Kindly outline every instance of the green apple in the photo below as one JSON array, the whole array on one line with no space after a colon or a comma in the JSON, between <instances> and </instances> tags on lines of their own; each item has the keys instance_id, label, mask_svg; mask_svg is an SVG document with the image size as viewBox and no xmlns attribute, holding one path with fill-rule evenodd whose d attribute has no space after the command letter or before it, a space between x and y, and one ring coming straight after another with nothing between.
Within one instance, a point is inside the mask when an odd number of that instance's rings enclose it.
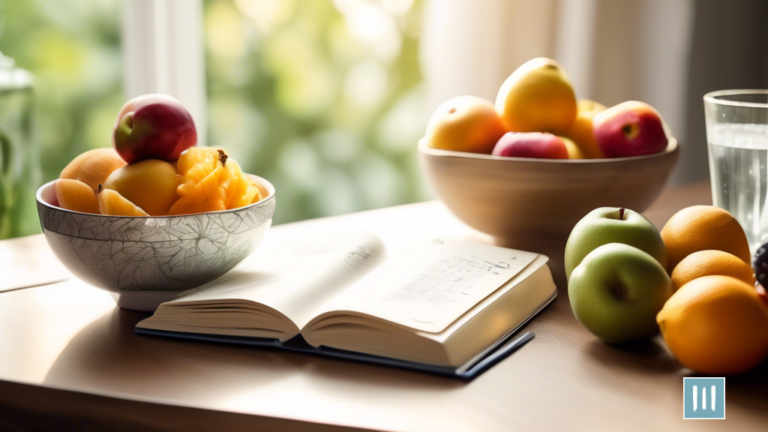
<instances>
[{"instance_id":1,"label":"green apple","mask_svg":"<svg viewBox=\"0 0 768 432\"><path fill-rule=\"evenodd\" d=\"M572 273L568 286L568 290L571 306L576 317L588 330L607 343L618 343L647 338L656 334L659 330L656 320L657 315L673 292L672 284L665 268L655 258L635 247L619 243L610 243L599 247L588 254Z\"/></svg>"},{"instance_id":2,"label":"green apple","mask_svg":"<svg viewBox=\"0 0 768 432\"><path fill-rule=\"evenodd\" d=\"M610 243L621 243L633 246L653 256L666 269L667 261L666 248L659 232L651 222L639 213L628 209L607 207L603 207L591 211L575 225L571 232L566 245L564 260L567 280L569 280L573 271L590 252L602 245Z\"/></svg>"}]
</instances>

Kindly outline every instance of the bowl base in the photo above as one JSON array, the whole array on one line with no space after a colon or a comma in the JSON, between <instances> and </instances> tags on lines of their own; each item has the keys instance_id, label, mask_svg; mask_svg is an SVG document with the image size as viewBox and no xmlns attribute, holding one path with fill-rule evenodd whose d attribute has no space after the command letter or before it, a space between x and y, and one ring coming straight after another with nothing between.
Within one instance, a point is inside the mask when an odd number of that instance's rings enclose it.
<instances>
[{"instance_id":1,"label":"bowl base","mask_svg":"<svg viewBox=\"0 0 768 432\"><path fill-rule=\"evenodd\" d=\"M195 289L180 291L120 291L119 293L111 292L112 297L116 300L118 307L123 309L146 312L154 312L158 307L162 303L169 301L198 290L196 287Z\"/></svg>"}]
</instances>

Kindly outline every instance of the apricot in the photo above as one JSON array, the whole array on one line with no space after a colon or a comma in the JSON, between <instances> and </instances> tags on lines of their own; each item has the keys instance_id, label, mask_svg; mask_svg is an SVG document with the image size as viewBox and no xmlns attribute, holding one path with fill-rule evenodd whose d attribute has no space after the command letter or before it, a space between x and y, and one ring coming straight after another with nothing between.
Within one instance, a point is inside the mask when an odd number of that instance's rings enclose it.
<instances>
[{"instance_id":1,"label":"apricot","mask_svg":"<svg viewBox=\"0 0 768 432\"><path fill-rule=\"evenodd\" d=\"M705 250L718 250L731 253L749 265L751 260L748 240L743 229L737 220L726 210L713 206L698 205L682 209L670 218L661 231L661 236L667 250L668 259L667 268L670 274L684 258L695 252Z\"/></svg>"},{"instance_id":2,"label":"apricot","mask_svg":"<svg viewBox=\"0 0 768 432\"><path fill-rule=\"evenodd\" d=\"M764 291L760 293L752 286L731 276L711 275L698 278L682 286L666 303L656 317L666 344L680 363L696 372L713 375L728 375L746 372L759 364L768 354L768 303Z\"/></svg>"},{"instance_id":3,"label":"apricot","mask_svg":"<svg viewBox=\"0 0 768 432\"><path fill-rule=\"evenodd\" d=\"M66 179L58 179L54 185L56 197L60 207L69 210L85 213L100 214L99 208L94 191L86 184L78 180Z\"/></svg>"},{"instance_id":4,"label":"apricot","mask_svg":"<svg viewBox=\"0 0 768 432\"><path fill-rule=\"evenodd\" d=\"M492 103L484 99L473 96L458 96L447 101L436 110L429 122L425 137L428 146L439 149L486 154L490 154L499 139L507 132Z\"/></svg>"},{"instance_id":5,"label":"apricot","mask_svg":"<svg viewBox=\"0 0 768 432\"><path fill-rule=\"evenodd\" d=\"M98 206L101 214L115 216L134 216L145 217L150 216L145 211L131 202L114 190L104 189L100 184L100 189L97 194Z\"/></svg>"},{"instance_id":6,"label":"apricot","mask_svg":"<svg viewBox=\"0 0 768 432\"><path fill-rule=\"evenodd\" d=\"M113 190L117 192L123 197L140 208L151 216L158 216L167 215L170 209L178 198L176 191L182 179L177 175L173 164L165 161L154 159L149 159L122 167L114 171L108 178L104 184L104 189Z\"/></svg>"},{"instance_id":7,"label":"apricot","mask_svg":"<svg viewBox=\"0 0 768 432\"><path fill-rule=\"evenodd\" d=\"M95 194L98 190L99 184L104 184L107 178L116 170L126 165L126 163L117 153L113 148L101 148L82 153L69 163L62 171L59 178L66 179L78 180L90 186Z\"/></svg>"},{"instance_id":8,"label":"apricot","mask_svg":"<svg viewBox=\"0 0 768 432\"><path fill-rule=\"evenodd\" d=\"M496 100L495 107L505 127L511 132L547 132L559 135L563 135L575 121L577 113L577 104L573 88L565 72L559 64L553 60L546 58L535 58L522 65L504 82L499 91Z\"/></svg>"}]
</instances>

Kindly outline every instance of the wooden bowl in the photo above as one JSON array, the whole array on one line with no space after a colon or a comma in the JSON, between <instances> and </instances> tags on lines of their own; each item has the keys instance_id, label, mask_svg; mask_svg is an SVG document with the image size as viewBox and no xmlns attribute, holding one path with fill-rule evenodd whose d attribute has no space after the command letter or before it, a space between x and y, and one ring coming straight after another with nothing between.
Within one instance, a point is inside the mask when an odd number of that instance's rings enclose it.
<instances>
[{"instance_id":1,"label":"wooden bowl","mask_svg":"<svg viewBox=\"0 0 768 432\"><path fill-rule=\"evenodd\" d=\"M494 237L498 244L519 249L542 252L563 246L572 228L582 217L595 208L607 206L628 208L640 212L646 210L658 197L674 168L679 156L679 146L675 139L671 138L665 151L657 154L637 157L606 159L567 160L515 158L441 150L428 147L423 140L419 145L420 159L428 180L436 194L457 217L470 226Z\"/></svg>"}]
</instances>

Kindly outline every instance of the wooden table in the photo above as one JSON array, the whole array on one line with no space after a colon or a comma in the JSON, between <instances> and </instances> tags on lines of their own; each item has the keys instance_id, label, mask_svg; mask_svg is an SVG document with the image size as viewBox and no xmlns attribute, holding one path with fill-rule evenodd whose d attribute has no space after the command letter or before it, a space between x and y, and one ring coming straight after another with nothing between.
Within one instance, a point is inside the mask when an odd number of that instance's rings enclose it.
<instances>
[{"instance_id":1,"label":"wooden table","mask_svg":"<svg viewBox=\"0 0 768 432\"><path fill-rule=\"evenodd\" d=\"M425 374L275 351L135 336L133 326L147 314L120 310L108 294L72 279L65 282L0 293L0 429L21 425L41 429L56 424L78 430L228 430L327 430L333 428L403 430L723 430L768 430L768 366L764 365L747 375L727 379L727 421L683 421L683 376L692 374L673 359L660 338L620 348L601 343L575 321L560 279L561 296L526 327L537 334L533 341L471 383ZM411 238L429 232L460 234L483 242L490 239L461 225L440 203L431 202L273 227L266 241L271 242L320 230L338 230L356 226L367 227L381 236L390 250L395 250ZM710 202L708 185L702 184L669 189L646 214L659 226L680 207Z\"/></svg>"}]
</instances>

